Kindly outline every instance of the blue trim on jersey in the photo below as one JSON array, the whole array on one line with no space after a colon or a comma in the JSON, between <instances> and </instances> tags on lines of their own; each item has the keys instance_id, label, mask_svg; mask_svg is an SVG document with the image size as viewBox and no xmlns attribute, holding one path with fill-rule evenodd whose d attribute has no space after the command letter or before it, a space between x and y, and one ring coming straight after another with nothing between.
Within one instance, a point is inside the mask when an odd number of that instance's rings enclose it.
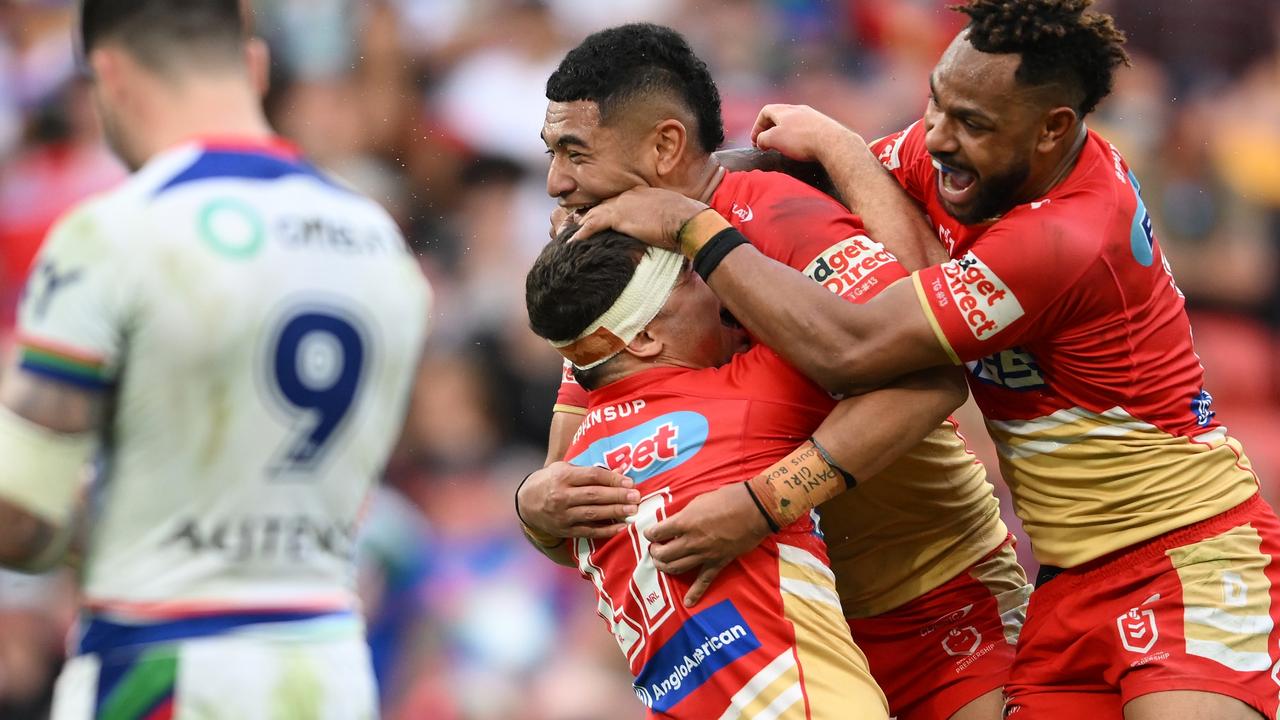
<instances>
[{"instance_id":1,"label":"blue trim on jersey","mask_svg":"<svg viewBox=\"0 0 1280 720\"><path fill-rule=\"evenodd\" d=\"M314 178L335 189L349 192L349 190L335 183L312 166L300 160L290 160L267 154L221 150L205 150L194 163L159 187L154 194L158 195L177 186L196 181L218 178L272 180L291 175L301 175Z\"/></svg>"},{"instance_id":2,"label":"blue trim on jersey","mask_svg":"<svg viewBox=\"0 0 1280 720\"><path fill-rule=\"evenodd\" d=\"M92 378L85 375L61 370L42 365L22 361L18 364L20 369L32 374L84 389L96 391L109 390L114 384L110 382Z\"/></svg>"},{"instance_id":3,"label":"blue trim on jersey","mask_svg":"<svg viewBox=\"0 0 1280 720\"><path fill-rule=\"evenodd\" d=\"M113 622L91 615L82 620L82 630L77 647L77 654L101 653L109 650L219 635L248 625L301 621L325 617L352 617L351 611L325 612L278 612L232 613L196 617L150 624L134 624Z\"/></svg>"}]
</instances>

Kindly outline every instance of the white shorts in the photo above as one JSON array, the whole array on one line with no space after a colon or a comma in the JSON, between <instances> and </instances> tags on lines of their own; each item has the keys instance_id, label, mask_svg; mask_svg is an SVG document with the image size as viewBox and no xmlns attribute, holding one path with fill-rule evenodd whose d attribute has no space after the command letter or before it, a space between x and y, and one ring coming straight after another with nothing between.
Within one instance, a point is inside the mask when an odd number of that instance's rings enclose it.
<instances>
[{"instance_id":1,"label":"white shorts","mask_svg":"<svg viewBox=\"0 0 1280 720\"><path fill-rule=\"evenodd\" d=\"M152 720L194 718L213 720L287 720L292 719L375 720L378 716L377 694L367 643L359 636L304 640L235 633L77 656L69 660L57 682L52 720Z\"/></svg>"}]
</instances>

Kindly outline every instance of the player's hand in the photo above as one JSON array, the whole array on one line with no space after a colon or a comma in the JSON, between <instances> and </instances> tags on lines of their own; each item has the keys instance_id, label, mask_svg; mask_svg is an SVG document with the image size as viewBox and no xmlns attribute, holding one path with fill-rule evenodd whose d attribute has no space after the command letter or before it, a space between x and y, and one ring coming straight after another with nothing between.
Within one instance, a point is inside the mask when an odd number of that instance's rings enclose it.
<instances>
[{"instance_id":1,"label":"player's hand","mask_svg":"<svg viewBox=\"0 0 1280 720\"><path fill-rule=\"evenodd\" d=\"M550 216L550 225L549 232L551 240L555 240L570 222L574 220L576 214L561 206L557 205L553 210Z\"/></svg>"},{"instance_id":2,"label":"player's hand","mask_svg":"<svg viewBox=\"0 0 1280 720\"><path fill-rule=\"evenodd\" d=\"M575 466L565 462L556 462L532 474L518 490L516 501L520 516L530 527L556 537L609 538L627 529L626 519L637 512L640 495L631 479L603 468Z\"/></svg>"},{"instance_id":3,"label":"player's hand","mask_svg":"<svg viewBox=\"0 0 1280 720\"><path fill-rule=\"evenodd\" d=\"M807 105L770 104L761 109L752 131L752 143L761 150L775 150L794 160L805 162L822 162L825 152L840 148L851 140L861 141L860 137L838 122Z\"/></svg>"},{"instance_id":4,"label":"player's hand","mask_svg":"<svg viewBox=\"0 0 1280 720\"><path fill-rule=\"evenodd\" d=\"M624 192L613 198L604 201L587 211L580 219L581 227L570 240L580 240L610 228L620 233L634 237L652 246L676 252L678 245L678 232L689 219L708 208L706 204L670 190L641 186Z\"/></svg>"},{"instance_id":5,"label":"player's hand","mask_svg":"<svg viewBox=\"0 0 1280 720\"><path fill-rule=\"evenodd\" d=\"M659 571L674 575L697 570L699 574L684 597L685 607L691 607L699 601L720 571L740 555L753 549L771 532L761 512L749 495L744 483L734 483L698 496L682 509L649 529L645 534L651 543L649 553Z\"/></svg>"}]
</instances>

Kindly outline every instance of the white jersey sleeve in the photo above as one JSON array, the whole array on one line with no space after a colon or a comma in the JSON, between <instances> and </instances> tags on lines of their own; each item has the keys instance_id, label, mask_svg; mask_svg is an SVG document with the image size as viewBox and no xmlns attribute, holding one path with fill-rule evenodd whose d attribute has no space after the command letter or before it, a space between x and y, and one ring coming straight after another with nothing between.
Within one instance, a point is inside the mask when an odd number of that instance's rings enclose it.
<instances>
[{"instance_id":1,"label":"white jersey sleeve","mask_svg":"<svg viewBox=\"0 0 1280 720\"><path fill-rule=\"evenodd\" d=\"M113 244L99 202L89 202L58 222L49 235L25 287L18 319L18 337L21 368L33 374L93 390L106 389L113 384L120 367L123 329L128 323L135 288L127 255Z\"/></svg>"}]
</instances>

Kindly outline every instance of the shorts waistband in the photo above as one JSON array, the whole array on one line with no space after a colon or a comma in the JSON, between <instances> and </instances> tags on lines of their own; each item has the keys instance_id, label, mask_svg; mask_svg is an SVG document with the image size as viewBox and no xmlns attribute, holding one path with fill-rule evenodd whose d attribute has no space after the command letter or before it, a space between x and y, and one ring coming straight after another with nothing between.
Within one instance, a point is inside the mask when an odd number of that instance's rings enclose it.
<instances>
[{"instance_id":1,"label":"shorts waistband","mask_svg":"<svg viewBox=\"0 0 1280 720\"><path fill-rule=\"evenodd\" d=\"M356 619L355 614L349 611L334 612L275 612L229 613L181 619L150 624L122 623L91 615L82 619L80 636L76 648L77 655L105 652L125 648L180 641L223 634L250 627L282 623L297 623L325 618L336 620Z\"/></svg>"},{"instance_id":2,"label":"shorts waistband","mask_svg":"<svg viewBox=\"0 0 1280 720\"><path fill-rule=\"evenodd\" d=\"M1090 581L1104 579L1131 569L1134 565L1164 556L1167 550L1187 544L1204 536L1206 532L1220 527L1226 529L1234 526L1260 508L1267 506L1260 494L1255 493L1249 499L1223 512L1200 521L1110 553L1078 566L1064 569L1054 566L1042 565L1037 575L1035 592L1043 602L1054 600L1079 585Z\"/></svg>"}]
</instances>

